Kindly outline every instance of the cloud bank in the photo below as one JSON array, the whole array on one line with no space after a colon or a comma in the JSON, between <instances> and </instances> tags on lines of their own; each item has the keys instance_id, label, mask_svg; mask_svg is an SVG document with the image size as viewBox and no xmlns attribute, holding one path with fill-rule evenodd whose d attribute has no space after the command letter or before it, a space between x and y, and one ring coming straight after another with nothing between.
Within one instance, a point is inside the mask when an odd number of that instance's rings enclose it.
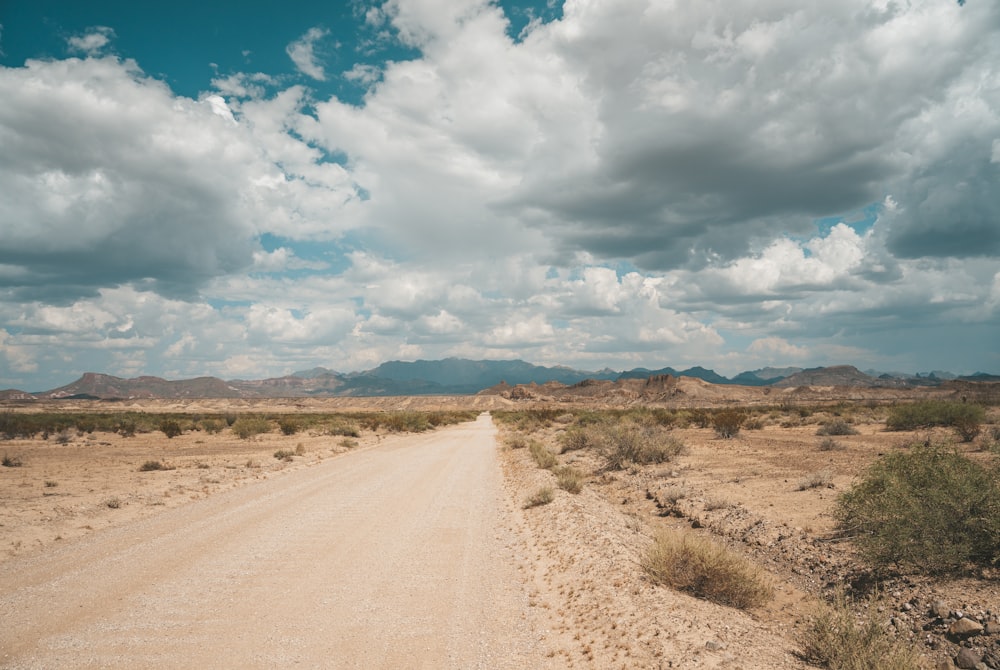
<instances>
[{"instance_id":1,"label":"cloud bank","mask_svg":"<svg viewBox=\"0 0 1000 670\"><path fill-rule=\"evenodd\" d=\"M532 22L514 37L501 7L484 1L393 0L368 6L360 20L418 56L374 65L360 59L335 75L313 51L328 31L314 27L286 48L298 71L317 82L335 78L367 88L359 105L256 71L207 82L199 99L182 97L127 58L98 55L112 29L69 40L72 56L0 71L0 211L4 212L0 265L0 386L55 386L89 368L124 374L267 376L318 365L357 370L393 358L513 358L594 368L701 364L730 374L767 365L853 364L884 369L1000 369L996 344L1000 320L1000 6L986 2L846 0L835 4L706 1L693 6L635 0L566 2L560 19Z\"/></svg>"}]
</instances>

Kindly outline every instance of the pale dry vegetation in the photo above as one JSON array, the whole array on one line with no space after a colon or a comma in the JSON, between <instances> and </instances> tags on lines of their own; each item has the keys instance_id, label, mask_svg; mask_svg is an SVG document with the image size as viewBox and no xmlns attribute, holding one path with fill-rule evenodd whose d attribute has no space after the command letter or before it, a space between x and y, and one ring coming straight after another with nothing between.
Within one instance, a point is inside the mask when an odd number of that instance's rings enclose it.
<instances>
[{"instance_id":1,"label":"pale dry vegetation","mask_svg":"<svg viewBox=\"0 0 1000 670\"><path fill-rule=\"evenodd\" d=\"M983 607L979 622L993 621L993 637L972 640L981 657L991 643L1000 649L1000 611L983 594L1000 564L1000 411L962 402L938 402L907 405L843 402L822 406L602 410L591 407L495 412L511 447L524 446L558 478L569 466L581 473L593 490L652 527L654 539L635 567L652 581L729 607L766 611L774 590L806 589L798 614L782 613L801 620L788 644L799 657L818 667L846 670L932 667L955 658L961 640L948 632L949 620L928 616L930 598L950 598L955 607ZM875 584L890 591L894 602L876 602L869 597ZM848 584L849 597L832 589L835 584ZM965 581L941 582L941 575ZM964 446L975 431L975 444Z\"/></svg>"}]
</instances>

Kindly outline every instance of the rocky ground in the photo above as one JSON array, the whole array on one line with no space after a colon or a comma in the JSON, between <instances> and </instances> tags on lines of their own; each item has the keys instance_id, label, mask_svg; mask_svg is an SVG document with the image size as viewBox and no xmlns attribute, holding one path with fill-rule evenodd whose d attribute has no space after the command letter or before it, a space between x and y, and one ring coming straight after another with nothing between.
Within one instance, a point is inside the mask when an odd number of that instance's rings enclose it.
<instances>
[{"instance_id":1,"label":"rocky ground","mask_svg":"<svg viewBox=\"0 0 1000 670\"><path fill-rule=\"evenodd\" d=\"M754 430L743 430L733 439L718 438L712 429L689 427L672 431L687 449L670 463L611 471L589 450L564 452L558 459L589 474L584 491L577 496L557 490L553 504L525 511L552 564L541 576L546 584L563 583L557 608L568 632L585 620L595 632L565 644L567 657L592 660L595 667L613 667L625 652L644 659L631 667L800 667L803 633L820 604L840 588L857 598L858 615L872 612L890 632L918 651L928 668L1000 668L1000 584L993 573L949 581L902 574L874 580L856 560L850 542L836 536L831 512L836 500L877 456L919 441L954 442L949 430L913 433L887 432L877 409L855 407L850 419L859 434L835 438L836 449L821 449L817 429L837 410L810 412L807 416L775 410ZM680 528L715 537L766 569L776 586L776 598L766 607L746 613L668 594L646 584L637 559L655 528ZM507 450L508 472L520 494L554 479L552 474L536 467L525 448ZM560 451L560 435L572 424L568 416L529 435ZM975 458L989 458L979 444L955 444ZM669 644L657 638L667 633L676 637ZM602 531L592 530L596 519L602 519Z\"/></svg>"}]
</instances>

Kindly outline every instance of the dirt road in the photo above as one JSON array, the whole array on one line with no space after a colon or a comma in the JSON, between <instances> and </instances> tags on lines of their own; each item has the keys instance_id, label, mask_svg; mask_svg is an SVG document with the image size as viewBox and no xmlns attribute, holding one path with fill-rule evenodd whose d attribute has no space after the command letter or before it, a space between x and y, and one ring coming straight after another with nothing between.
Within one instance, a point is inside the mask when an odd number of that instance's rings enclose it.
<instances>
[{"instance_id":1,"label":"dirt road","mask_svg":"<svg viewBox=\"0 0 1000 670\"><path fill-rule=\"evenodd\" d=\"M140 521L110 528L7 563L0 577L0 666L7 668L102 667L517 668L546 666L526 616L527 596L516 573L513 544L503 523L505 513L491 419L485 414L478 421L424 435L387 438L381 445L172 509Z\"/></svg>"}]
</instances>

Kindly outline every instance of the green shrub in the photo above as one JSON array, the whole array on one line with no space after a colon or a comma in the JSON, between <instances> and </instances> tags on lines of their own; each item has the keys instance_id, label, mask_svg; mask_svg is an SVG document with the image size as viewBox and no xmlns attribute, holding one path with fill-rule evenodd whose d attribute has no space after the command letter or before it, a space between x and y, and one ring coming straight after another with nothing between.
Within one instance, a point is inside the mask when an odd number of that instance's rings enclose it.
<instances>
[{"instance_id":1,"label":"green shrub","mask_svg":"<svg viewBox=\"0 0 1000 670\"><path fill-rule=\"evenodd\" d=\"M577 494L582 491L585 479L584 473L570 466L562 466L554 469L553 471L556 477L557 485L559 488L573 494Z\"/></svg>"},{"instance_id":2,"label":"green shrub","mask_svg":"<svg viewBox=\"0 0 1000 670\"><path fill-rule=\"evenodd\" d=\"M284 435L288 436L296 434L300 429L300 425L299 421L293 418L283 417L278 420L279 428Z\"/></svg>"},{"instance_id":3,"label":"green shrub","mask_svg":"<svg viewBox=\"0 0 1000 670\"><path fill-rule=\"evenodd\" d=\"M862 557L878 571L893 565L930 573L959 572L969 564L990 565L1000 556L1000 487L997 473L953 451L930 445L917 445L908 452L892 453L875 462L856 485L840 497L835 514L841 531L853 537Z\"/></svg>"},{"instance_id":4,"label":"green shrub","mask_svg":"<svg viewBox=\"0 0 1000 670\"><path fill-rule=\"evenodd\" d=\"M985 409L980 405L934 400L901 405L890 408L886 421L886 430L895 431L914 430L938 426L968 426L981 424L985 417Z\"/></svg>"},{"instance_id":5,"label":"green shrub","mask_svg":"<svg viewBox=\"0 0 1000 670\"><path fill-rule=\"evenodd\" d=\"M716 433L719 437L728 439L733 438L738 434L746 416L744 412L730 409L716 412L712 415L711 424Z\"/></svg>"},{"instance_id":6,"label":"green shrub","mask_svg":"<svg viewBox=\"0 0 1000 670\"><path fill-rule=\"evenodd\" d=\"M816 433L817 436L845 436L858 434L858 431L846 421L841 419L836 419L821 426Z\"/></svg>"},{"instance_id":7,"label":"green shrub","mask_svg":"<svg viewBox=\"0 0 1000 670\"><path fill-rule=\"evenodd\" d=\"M201 427L206 433L213 434L217 434L221 432L226 425L225 421L218 419L205 419L200 422Z\"/></svg>"},{"instance_id":8,"label":"green shrub","mask_svg":"<svg viewBox=\"0 0 1000 670\"><path fill-rule=\"evenodd\" d=\"M831 670L912 670L921 666L918 654L903 642L890 635L877 619L878 606L865 608L867 614L859 620L843 593L839 592L835 597L833 604L822 608L814 617L804 634L803 645L803 656L810 664Z\"/></svg>"},{"instance_id":9,"label":"green shrub","mask_svg":"<svg viewBox=\"0 0 1000 670\"><path fill-rule=\"evenodd\" d=\"M232 432L241 439L248 439L259 434L270 432L271 428L270 424L264 417L258 416L245 416L237 419L231 426Z\"/></svg>"},{"instance_id":10,"label":"green shrub","mask_svg":"<svg viewBox=\"0 0 1000 670\"><path fill-rule=\"evenodd\" d=\"M161 422L159 428L166 436L168 438L172 438L181 435L183 431L178 421L173 419L166 419Z\"/></svg>"},{"instance_id":11,"label":"green shrub","mask_svg":"<svg viewBox=\"0 0 1000 670\"><path fill-rule=\"evenodd\" d=\"M550 487L542 487L526 499L524 505L525 509L545 505L551 503L554 498L554 490Z\"/></svg>"},{"instance_id":12,"label":"green shrub","mask_svg":"<svg viewBox=\"0 0 1000 670\"><path fill-rule=\"evenodd\" d=\"M762 605L773 597L773 588L761 571L748 560L713 541L690 533L661 532L654 539L643 559L642 566L655 583L663 584L719 604L745 609Z\"/></svg>"}]
</instances>

